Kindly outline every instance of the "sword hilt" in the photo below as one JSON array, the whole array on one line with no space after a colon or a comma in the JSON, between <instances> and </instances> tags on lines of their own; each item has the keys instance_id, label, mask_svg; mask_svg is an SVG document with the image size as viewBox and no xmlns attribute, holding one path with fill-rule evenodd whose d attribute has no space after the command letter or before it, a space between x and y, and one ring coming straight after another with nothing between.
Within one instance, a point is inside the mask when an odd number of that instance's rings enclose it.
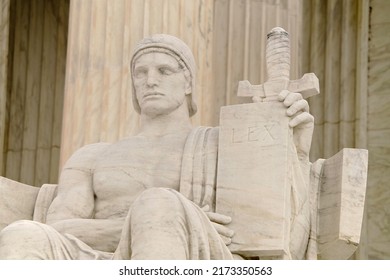
<instances>
[{"instance_id":1,"label":"sword hilt","mask_svg":"<svg viewBox=\"0 0 390 280\"><path fill-rule=\"evenodd\" d=\"M238 88L238 96L252 97L253 102L264 102L277 100L277 96L281 91L286 89L293 92L299 92L305 98L315 95L319 93L319 82L314 73L306 73L301 79L290 81L290 46L288 33L283 28L275 27L267 34L266 56L266 60L268 79L266 82L260 85L251 85L249 81L240 81Z\"/></svg>"},{"instance_id":2,"label":"sword hilt","mask_svg":"<svg viewBox=\"0 0 390 280\"><path fill-rule=\"evenodd\" d=\"M268 81L285 80L289 81L290 75L290 50L289 37L288 33L283 28L279 27L275 27L269 32L267 36L266 55L266 60L268 77Z\"/></svg>"}]
</instances>

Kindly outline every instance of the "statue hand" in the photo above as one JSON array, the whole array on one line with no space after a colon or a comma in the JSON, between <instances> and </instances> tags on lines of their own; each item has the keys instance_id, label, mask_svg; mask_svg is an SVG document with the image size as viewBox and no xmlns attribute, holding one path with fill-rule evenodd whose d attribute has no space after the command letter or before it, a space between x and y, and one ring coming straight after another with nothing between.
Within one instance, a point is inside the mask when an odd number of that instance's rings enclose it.
<instances>
[{"instance_id":1,"label":"statue hand","mask_svg":"<svg viewBox=\"0 0 390 280\"><path fill-rule=\"evenodd\" d=\"M309 155L311 144L312 137L314 126L314 118L309 112L309 106L308 102L304 99L300 93L295 93L285 90L284 90L279 94L278 98L287 108L286 112L290 119L289 125L293 128L293 133L294 143L296 147L299 159L300 160L309 160Z\"/></svg>"},{"instance_id":2,"label":"statue hand","mask_svg":"<svg viewBox=\"0 0 390 280\"><path fill-rule=\"evenodd\" d=\"M226 225L230 223L232 219L228 216L222 214L211 212L209 212L209 207L207 206L203 208L202 209L208 217L213 225L214 227L217 231L226 245L232 244L231 243L231 239L234 234L234 231L228 228Z\"/></svg>"}]
</instances>

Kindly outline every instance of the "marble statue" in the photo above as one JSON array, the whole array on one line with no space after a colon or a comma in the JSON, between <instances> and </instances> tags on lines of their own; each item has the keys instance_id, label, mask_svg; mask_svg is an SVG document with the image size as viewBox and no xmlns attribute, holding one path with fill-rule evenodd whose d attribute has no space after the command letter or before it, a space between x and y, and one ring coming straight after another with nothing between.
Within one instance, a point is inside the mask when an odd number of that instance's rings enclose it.
<instances>
[{"instance_id":1,"label":"marble statue","mask_svg":"<svg viewBox=\"0 0 390 280\"><path fill-rule=\"evenodd\" d=\"M221 159L218 151L223 131L218 128L202 127L192 128L190 118L197 110L195 84L196 67L192 53L188 46L176 37L160 34L143 39L136 47L130 63L133 86L133 102L135 110L140 114L140 133L114 143L100 143L88 145L78 150L66 163L61 173L56 194L47 212L46 223L25 220L13 222L0 232L0 259L231 259L249 256L229 249L235 236L240 234L230 228L240 217L232 217L218 205L218 198L224 193L216 191L219 173L227 172L219 167ZM293 92L286 87L275 94L274 100L285 118L293 136L292 148L298 156L298 162L295 167L305 169L309 162L308 157L314 124L307 102L300 93ZM302 219L308 221L301 239L284 241L296 244L299 252L293 254L287 249L283 258L304 258L310 231L310 208ZM301 213L294 213L288 217L288 223ZM261 216L256 223L262 223Z\"/></svg>"}]
</instances>

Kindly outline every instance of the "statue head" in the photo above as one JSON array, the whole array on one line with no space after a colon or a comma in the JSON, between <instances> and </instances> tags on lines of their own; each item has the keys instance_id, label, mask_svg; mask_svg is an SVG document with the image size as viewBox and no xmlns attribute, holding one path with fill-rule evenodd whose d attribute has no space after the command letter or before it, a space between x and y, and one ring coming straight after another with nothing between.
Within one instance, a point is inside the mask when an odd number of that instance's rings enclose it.
<instances>
[{"instance_id":1,"label":"statue head","mask_svg":"<svg viewBox=\"0 0 390 280\"><path fill-rule=\"evenodd\" d=\"M139 113L141 112L139 101L138 101L134 84L134 71L135 63L142 55L150 53L161 53L166 54L174 58L178 62L180 67L184 72L191 86L190 92L185 93L187 96L187 100L189 116L193 116L197 110L195 90L196 70L195 60L189 47L182 41L174 36L163 34L157 34L145 38L138 43L133 53L130 65L130 68L133 80L133 92L132 96L134 109Z\"/></svg>"}]
</instances>

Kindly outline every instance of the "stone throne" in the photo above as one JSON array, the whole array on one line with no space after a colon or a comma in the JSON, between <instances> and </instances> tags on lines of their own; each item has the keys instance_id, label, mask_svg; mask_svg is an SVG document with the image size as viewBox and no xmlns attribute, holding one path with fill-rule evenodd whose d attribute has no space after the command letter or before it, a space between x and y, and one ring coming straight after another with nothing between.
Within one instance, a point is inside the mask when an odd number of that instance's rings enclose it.
<instances>
[{"instance_id":1,"label":"stone throne","mask_svg":"<svg viewBox=\"0 0 390 280\"><path fill-rule=\"evenodd\" d=\"M273 145L273 140L288 139L291 135L289 130L274 131L275 126L282 117L277 115L273 109L265 110L264 120L243 123L241 119L229 119L229 115L238 116L242 106L251 106L250 113L257 116L264 111L263 103L228 106L222 109L220 133L216 209L233 217L232 226L236 233L230 246L231 251L249 258L280 259L286 258L291 243L297 243L291 236L291 221L295 219L291 209L291 195L287 181L292 179L288 169L294 164L288 155L281 150L281 161L276 165L283 166L282 170L266 167L267 162L252 162L254 152ZM308 188L307 203L309 211L301 217L310 223L303 229L307 236L302 249L308 259L348 259L356 249L359 242L363 214L365 190L367 174L367 151L356 149L344 149L330 159L321 159L308 166L308 172L305 177ZM43 185L40 189L0 177L0 230L14 221L26 219L45 223L47 211L56 193L56 185ZM232 160L228 144L237 144L245 147L239 151L241 156L239 161ZM256 182L277 180L281 178L284 183L282 187L273 182L259 187ZM244 93L252 95L252 87L244 84ZM256 171L258 166L264 169L263 174ZM277 90L271 82L271 90L280 91L279 87ZM240 173L230 171L240 169ZM264 180L264 176L269 176L268 180ZM233 149L233 156L238 152ZM271 115L271 122L267 119ZM264 128L262 133L260 128ZM234 126L238 123L239 127Z\"/></svg>"}]
</instances>

